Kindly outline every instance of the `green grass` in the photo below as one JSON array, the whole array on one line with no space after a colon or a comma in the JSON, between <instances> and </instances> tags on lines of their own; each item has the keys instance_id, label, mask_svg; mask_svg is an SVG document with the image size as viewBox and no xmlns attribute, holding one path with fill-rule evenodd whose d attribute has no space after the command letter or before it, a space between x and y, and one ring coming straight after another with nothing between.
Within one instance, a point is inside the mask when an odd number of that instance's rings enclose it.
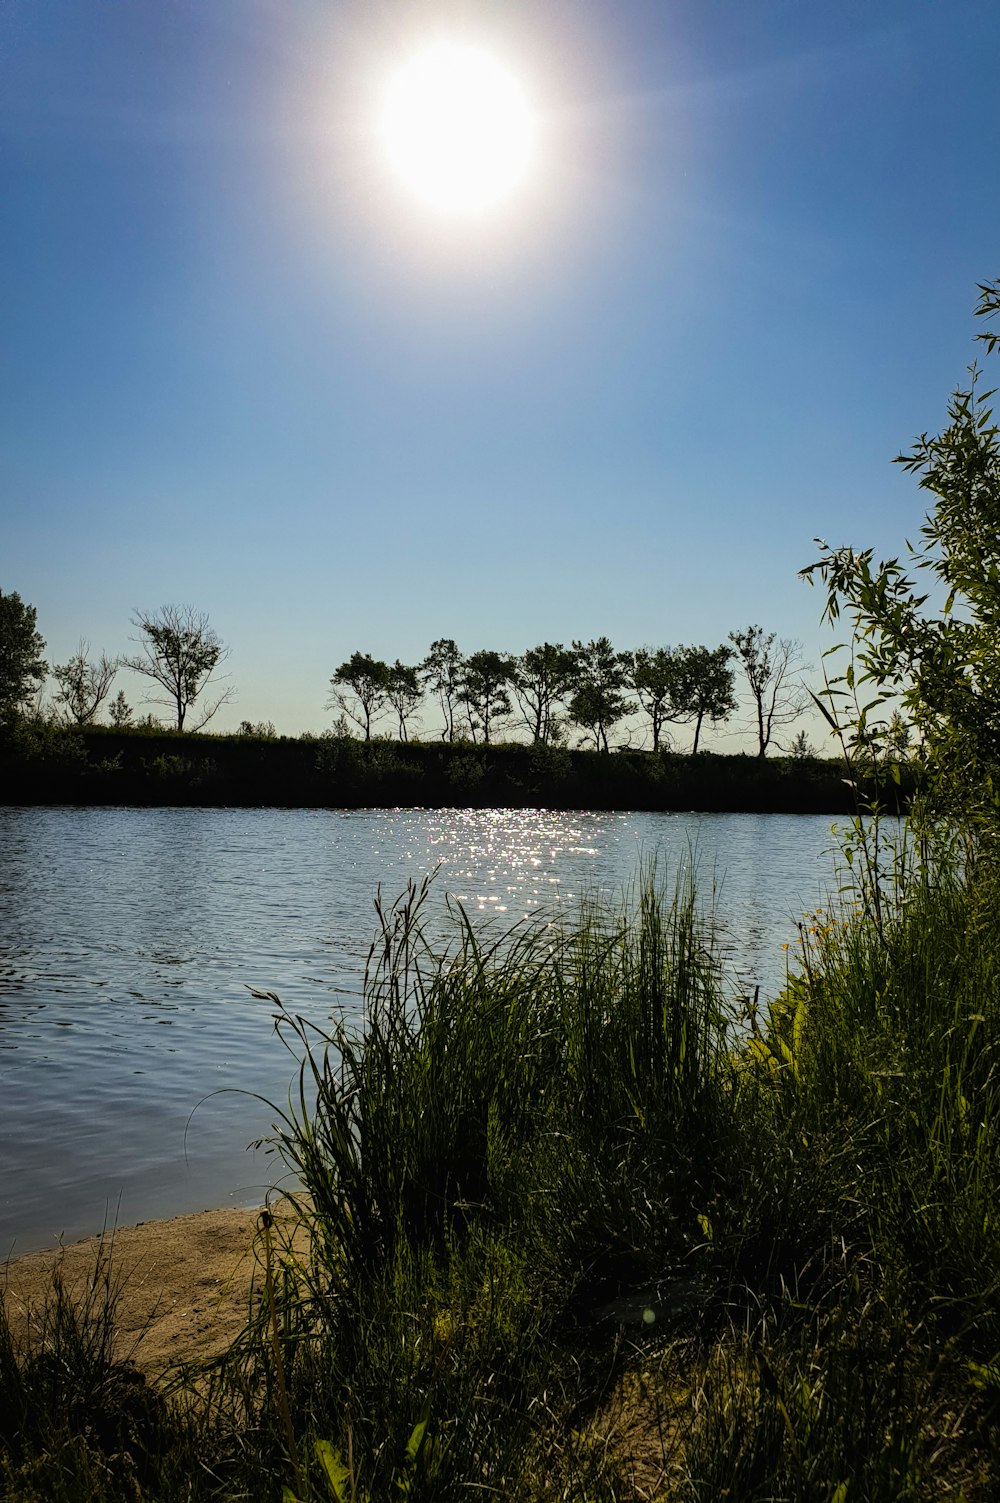
<instances>
[{"instance_id":1,"label":"green grass","mask_svg":"<svg viewBox=\"0 0 1000 1503\"><path fill-rule=\"evenodd\" d=\"M151 1398L143 1437L121 1428L107 1441L73 1397L114 1383L106 1304L73 1317L60 1290L40 1348L20 1354L0 1332L3 1476L10 1497L362 1499L733 1499L770 1502L994 1498L1000 1486L1000 1072L1000 903L995 879L981 872L963 879L943 865L882 892L879 908L816 916L792 951L787 989L757 1016L732 1004L691 891L665 901L648 882L619 914L589 908L566 933L528 925L487 944L458 912L451 946L441 954L422 932L423 887L386 910L368 968L363 1019L322 1034L276 1005L277 1022L303 1066L277 1127L277 1150L300 1185L299 1213L311 1232L306 1255L264 1231L265 1282L240 1341L185 1395ZM61 1352L62 1389L50 1389L50 1352Z\"/></svg>"},{"instance_id":2,"label":"green grass","mask_svg":"<svg viewBox=\"0 0 1000 1503\"><path fill-rule=\"evenodd\" d=\"M71 1503L90 1498L127 1503L141 1497L199 1496L187 1488L198 1473L202 1426L191 1409L172 1406L145 1378L132 1351L116 1350L115 1329L122 1278L113 1265L113 1239L103 1243L92 1273L80 1287L67 1287L57 1270L47 1299L23 1344L14 1341L4 1302L0 1300L0 1496L36 1503Z\"/></svg>"}]
</instances>

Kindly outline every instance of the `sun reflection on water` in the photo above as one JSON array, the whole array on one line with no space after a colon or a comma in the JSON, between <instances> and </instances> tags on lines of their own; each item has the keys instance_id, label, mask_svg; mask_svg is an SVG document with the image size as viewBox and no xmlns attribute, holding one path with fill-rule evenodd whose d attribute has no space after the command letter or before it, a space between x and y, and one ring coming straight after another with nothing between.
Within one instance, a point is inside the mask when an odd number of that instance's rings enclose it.
<instances>
[{"instance_id":1,"label":"sun reflection on water","mask_svg":"<svg viewBox=\"0 0 1000 1503\"><path fill-rule=\"evenodd\" d=\"M380 886L386 902L437 868L426 919L433 937L455 936L447 899L463 904L478 926L501 934L521 918L553 924L571 921L580 898L618 903L643 863L652 863L669 894L678 869L693 859L707 904L715 891L717 926L735 984L775 991L785 976L782 943L795 936L794 915L823 903L834 882L829 820L804 817L556 813L540 810L397 810L383 811L0 809L6 879L0 892L0 1122L7 1172L0 1193L0 1242L60 1218L60 1230L83 1235L124 1190L123 1217L136 1218L222 1202L273 1172L247 1158L246 1143L267 1133L271 1117L251 1093L285 1100L292 1061L274 1038L270 1003L253 998L247 988L277 992L289 1008L323 1024L338 1007L357 1014L362 975L375 926L373 899ZM185 1132L193 1108L198 1131Z\"/></svg>"}]
</instances>

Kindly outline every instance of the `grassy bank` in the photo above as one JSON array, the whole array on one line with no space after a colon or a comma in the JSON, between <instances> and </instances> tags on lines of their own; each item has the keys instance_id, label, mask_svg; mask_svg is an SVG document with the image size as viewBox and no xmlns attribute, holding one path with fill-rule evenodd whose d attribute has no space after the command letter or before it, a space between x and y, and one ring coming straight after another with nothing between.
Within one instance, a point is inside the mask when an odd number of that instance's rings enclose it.
<instances>
[{"instance_id":1,"label":"grassy bank","mask_svg":"<svg viewBox=\"0 0 1000 1503\"><path fill-rule=\"evenodd\" d=\"M457 743L362 742L348 738L281 738L169 734L96 728L83 731L41 725L0 750L0 770L7 803L329 807L509 807L831 813L851 812L874 794L877 785L862 771L857 792L846 780L842 759L627 751L602 752L510 744L486 747ZM885 777L879 790L882 801L904 807L913 788L910 769L901 768L898 781Z\"/></svg>"},{"instance_id":2,"label":"grassy bank","mask_svg":"<svg viewBox=\"0 0 1000 1503\"><path fill-rule=\"evenodd\" d=\"M572 933L520 929L498 950L484 951L459 917L449 955L433 954L421 934L419 891L388 911L369 967L364 1028L323 1037L277 1008L279 1024L306 1059L277 1137L282 1160L300 1176L311 1254L297 1258L262 1228L263 1283L243 1337L208 1375L166 1397L112 1359L113 1288L99 1280L82 1316L56 1291L46 1341L24 1354L0 1334L0 1470L7 1496L24 1499L449 1499L480 1495L533 1499L809 1500L994 1498L1000 1486L1000 1230L995 1201L1000 1163L1000 940L995 879L915 876L878 904L804 923L784 995L758 1010L727 998L693 896L663 903L647 888L626 915L590 912Z\"/></svg>"}]
</instances>

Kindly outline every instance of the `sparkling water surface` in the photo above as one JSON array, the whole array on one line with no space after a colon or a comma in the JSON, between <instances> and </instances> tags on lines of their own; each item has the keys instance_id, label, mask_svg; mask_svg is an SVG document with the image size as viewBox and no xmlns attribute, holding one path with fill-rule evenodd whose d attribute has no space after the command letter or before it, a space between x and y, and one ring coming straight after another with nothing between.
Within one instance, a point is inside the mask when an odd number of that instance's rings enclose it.
<instances>
[{"instance_id":1,"label":"sparkling water surface","mask_svg":"<svg viewBox=\"0 0 1000 1503\"><path fill-rule=\"evenodd\" d=\"M679 868L693 864L706 907L713 907L732 988L773 994L785 978L784 950L803 911L825 904L838 881L832 820L826 816L553 812L526 810L325 810L0 808L0 1259L121 1224L216 1205L258 1204L283 1171L275 1156L247 1145L268 1134L275 1115L265 1102L285 1102L296 1063L274 1034L271 1004L252 997L249 988L278 993L288 1008L322 1024L337 1009L357 1009L364 964L376 925L373 901L379 886L387 900L434 870L431 923L446 928L446 894L459 899L478 924L508 925L527 915L570 918L582 896L617 900L651 862L670 891Z\"/></svg>"}]
</instances>

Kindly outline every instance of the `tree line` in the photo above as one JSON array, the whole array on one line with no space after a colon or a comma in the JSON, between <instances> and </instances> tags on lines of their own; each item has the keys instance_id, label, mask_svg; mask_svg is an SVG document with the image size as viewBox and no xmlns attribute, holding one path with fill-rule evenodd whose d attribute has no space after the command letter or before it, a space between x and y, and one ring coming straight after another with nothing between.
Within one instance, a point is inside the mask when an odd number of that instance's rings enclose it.
<instances>
[{"instance_id":1,"label":"tree line","mask_svg":"<svg viewBox=\"0 0 1000 1503\"><path fill-rule=\"evenodd\" d=\"M693 726L692 753L697 753L704 724L724 724L737 709L736 675L741 668L753 703L758 754L763 757L781 730L800 716L808 697L797 680L797 644L755 625L729 634L728 642L717 647L677 645L617 651L607 636L570 644L544 642L517 655L487 649L463 655L453 639L438 638L420 664L389 663L357 650L332 674L328 706L339 712L338 728L371 739L374 727L391 715L403 743L428 697L441 709L441 740L490 744L501 730L525 731L534 745L562 745L573 728L585 744L607 753L617 728L637 713L646 720L654 752L670 744L672 727ZM123 666L153 684L150 702L166 707L177 732L202 730L234 693L217 672L230 653L203 611L169 604L154 612L135 612L135 652L114 659L103 652L95 659L85 638L68 661L53 667L57 713L70 725L93 726L105 703L111 725L122 730L136 722L122 690L110 699L116 673ZM36 701L49 672L33 606L0 589L0 717L7 721ZM240 732L253 735L261 729L243 721Z\"/></svg>"},{"instance_id":2,"label":"tree line","mask_svg":"<svg viewBox=\"0 0 1000 1503\"><path fill-rule=\"evenodd\" d=\"M524 730L535 745L560 745L573 726L595 750L609 751L616 726L637 713L647 721L654 752L669 744L671 726L690 725L694 729L692 753L697 753L703 725L725 723L737 709L736 674L742 668L753 701L758 752L763 757L780 729L792 723L804 710L807 696L795 678L798 664L797 645L755 625L730 634L728 643L715 647L678 645L617 651L606 636L583 642L539 644L518 655L485 649L464 656L453 639L438 638L420 664L390 663L356 650L331 677L329 707L339 710L345 727L356 726L368 742L378 721L394 717L399 741L409 740L410 727L429 696L438 703L443 741L466 739L488 746L501 728Z\"/></svg>"},{"instance_id":3,"label":"tree line","mask_svg":"<svg viewBox=\"0 0 1000 1503\"><path fill-rule=\"evenodd\" d=\"M168 708L177 731L202 729L233 696L233 686L222 687L214 675L229 653L205 613L186 606L166 605L156 612L136 611L132 620L140 635L134 639L137 652L112 658L103 652L93 661L89 642L83 637L69 661L51 669L59 689L53 697L57 712L68 724L85 727L95 724L119 669L123 667L150 681L157 688L148 701ZM0 591L0 723L7 724L36 704L50 670L43 656L46 643L37 628L37 611L16 593ZM121 691L107 705L112 726L122 730L133 723L134 712Z\"/></svg>"}]
</instances>

